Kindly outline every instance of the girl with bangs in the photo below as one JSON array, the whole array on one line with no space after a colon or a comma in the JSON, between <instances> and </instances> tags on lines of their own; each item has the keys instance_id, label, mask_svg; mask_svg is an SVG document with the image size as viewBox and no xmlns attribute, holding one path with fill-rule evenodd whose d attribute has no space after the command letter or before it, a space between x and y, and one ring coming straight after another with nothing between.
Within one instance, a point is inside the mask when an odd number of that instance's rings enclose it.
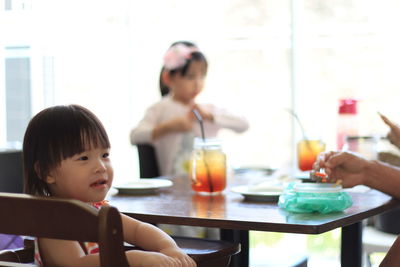
<instances>
[{"instance_id":1,"label":"girl with bangs","mask_svg":"<svg viewBox=\"0 0 400 267\"><path fill-rule=\"evenodd\" d=\"M165 54L163 60L163 64L160 75L160 90L163 98L148 108L144 117L130 133L131 144L149 144L154 145L161 175L183 175L188 173L188 162L193 146L194 137L201 137L201 130L192 110L197 110L203 119L206 138L215 138L220 129L229 129L238 133L245 132L249 127L248 122L245 118L211 104L198 103L197 97L203 90L208 68L208 62L202 51L193 43L186 41L180 41L172 44Z\"/></svg>"},{"instance_id":2,"label":"girl with bangs","mask_svg":"<svg viewBox=\"0 0 400 267\"><path fill-rule=\"evenodd\" d=\"M25 185L25 192L34 195L75 199L85 202L97 208L107 204L105 197L112 184L113 178L113 170L110 158L110 143L104 127L95 115L84 107L76 105L58 106L45 109L32 118L28 126L24 137L23 150ZM138 221L125 215L121 214L125 242L139 246L148 251L133 250L125 252L130 266L196 266L195 262L181 250L169 236L159 229L149 224ZM100 266L97 244L93 243L86 243L81 245L78 241L59 240L46 238L39 238L37 242L35 259L40 266Z\"/></svg>"}]
</instances>

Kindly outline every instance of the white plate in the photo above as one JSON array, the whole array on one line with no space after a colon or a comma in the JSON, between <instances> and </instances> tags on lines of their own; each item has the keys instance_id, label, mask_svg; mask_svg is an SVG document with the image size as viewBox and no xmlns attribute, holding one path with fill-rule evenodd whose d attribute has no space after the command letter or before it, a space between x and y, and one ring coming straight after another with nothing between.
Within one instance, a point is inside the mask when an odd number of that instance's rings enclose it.
<instances>
[{"instance_id":1,"label":"white plate","mask_svg":"<svg viewBox=\"0 0 400 267\"><path fill-rule=\"evenodd\" d=\"M259 185L248 186L242 185L244 186L238 186L230 188L232 192L238 193L244 196L246 200L252 201L256 201L273 202L278 201L280 195L282 194L283 190L283 186L257 186Z\"/></svg>"},{"instance_id":2,"label":"white plate","mask_svg":"<svg viewBox=\"0 0 400 267\"><path fill-rule=\"evenodd\" d=\"M157 189L169 187L173 185L172 181L165 179L150 178L148 179L143 178L136 181L114 186L114 188L118 189L119 193L124 194L147 194L154 193Z\"/></svg>"}]
</instances>

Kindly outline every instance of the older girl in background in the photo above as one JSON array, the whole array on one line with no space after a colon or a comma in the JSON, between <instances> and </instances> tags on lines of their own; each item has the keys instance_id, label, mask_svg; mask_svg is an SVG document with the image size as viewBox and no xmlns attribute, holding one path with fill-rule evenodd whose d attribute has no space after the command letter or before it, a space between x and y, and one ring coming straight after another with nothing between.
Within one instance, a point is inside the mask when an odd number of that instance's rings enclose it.
<instances>
[{"instance_id":1,"label":"older girl in background","mask_svg":"<svg viewBox=\"0 0 400 267\"><path fill-rule=\"evenodd\" d=\"M223 128L230 129L239 133L246 131L249 127L248 122L244 117L233 114L212 104L198 103L197 96L202 92L207 73L208 63L204 55L195 44L185 41L173 43L164 55L164 62L160 76L160 89L163 96L161 100L149 107L144 117L131 132L130 138L132 144L148 143L154 145L161 175L183 174L187 171L188 158L193 148L194 137L201 137L201 130L192 111L196 109L203 118L206 139L216 137L219 130Z\"/></svg>"}]
</instances>

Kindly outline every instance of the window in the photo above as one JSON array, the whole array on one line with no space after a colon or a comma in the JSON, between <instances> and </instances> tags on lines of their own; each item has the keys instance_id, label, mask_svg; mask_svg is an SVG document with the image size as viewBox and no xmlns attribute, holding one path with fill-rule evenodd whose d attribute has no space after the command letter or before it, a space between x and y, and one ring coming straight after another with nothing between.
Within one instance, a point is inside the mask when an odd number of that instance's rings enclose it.
<instances>
[{"instance_id":1,"label":"window","mask_svg":"<svg viewBox=\"0 0 400 267\"><path fill-rule=\"evenodd\" d=\"M13 142L22 141L24 132L27 124L31 116L31 81L30 76L31 72L30 67L30 61L29 57L20 57L18 58L6 58L5 62L6 100L6 116L7 142Z\"/></svg>"},{"instance_id":2,"label":"window","mask_svg":"<svg viewBox=\"0 0 400 267\"><path fill-rule=\"evenodd\" d=\"M4 0L4 10L9 11L27 10L31 9L31 4L32 6L31 0ZM0 2L1 4L1 0Z\"/></svg>"},{"instance_id":3,"label":"window","mask_svg":"<svg viewBox=\"0 0 400 267\"><path fill-rule=\"evenodd\" d=\"M31 64L29 54L29 47L24 46L5 47L5 57L3 57L3 65L3 70L4 84L0 87L0 91L5 100L4 105L1 105L2 109L1 113L4 114L0 120L3 129L5 129L1 134L0 143L4 144L9 143L14 144L22 142L24 132L27 124L31 116Z\"/></svg>"},{"instance_id":4,"label":"window","mask_svg":"<svg viewBox=\"0 0 400 267\"><path fill-rule=\"evenodd\" d=\"M360 134L385 133L386 129L375 113L379 111L400 122L396 115L397 101L395 97L399 82L396 73L398 39L391 29L391 25L397 25L398 16L394 12L399 4L385 0L376 9L375 2L358 0L329 2L317 0L289 1L259 0L211 1L194 2L181 0L161 1L156 2L118 0L110 2L86 1L35 1L35 6L29 1L3 0L5 10L0 19L7 29L0 43L2 47L20 47L22 43L29 48L29 55L16 61L4 61L2 75L6 73L5 64L30 64L30 88L31 115L48 105L76 103L89 107L101 118L109 132L113 147L117 176L124 180L138 175L136 154L128 139L129 131L143 115L147 107L159 99L158 79L163 53L173 41L185 39L198 43L208 57L210 67L205 90L201 98L244 114L252 124L249 131L241 135L225 132L221 133L232 166L247 165L278 167L286 165L296 157L294 143L302 136L287 109L295 109L309 135L319 135L327 144L327 149L335 149L338 102L340 98L351 97L359 99ZM4 141L11 133L5 116L0 121L6 130L0 136ZM17 101L28 101L28 89L21 89L27 97ZM4 97L7 91L4 87L0 92ZM29 111L21 112L25 120ZM26 79L23 86L28 87Z\"/></svg>"},{"instance_id":5,"label":"window","mask_svg":"<svg viewBox=\"0 0 400 267\"><path fill-rule=\"evenodd\" d=\"M19 148L22 144L24 132L29 121L33 114L47 106L53 105L54 101L54 83L53 60L52 56L36 55L30 46L7 46L5 50L2 67L4 71L2 74L5 82L0 88L0 94L4 96L4 105L1 105L1 115L0 122L3 130L0 135L0 142L1 146L10 146Z\"/></svg>"},{"instance_id":6,"label":"window","mask_svg":"<svg viewBox=\"0 0 400 267\"><path fill-rule=\"evenodd\" d=\"M328 1L304 0L297 5L297 36L296 40L297 68L296 102L299 115L302 119L307 130L319 133L326 141L329 149L335 149L335 137L337 124L338 100L342 98L355 98L359 100L358 107L359 131L360 135L385 134L388 130L377 115L377 111L386 114L394 120L400 122L397 105L400 79L397 74L397 68L399 56L398 49L399 36L390 29L399 22L399 18L394 12L400 7L399 3L391 1L376 2L359 0L327 2Z\"/></svg>"}]
</instances>

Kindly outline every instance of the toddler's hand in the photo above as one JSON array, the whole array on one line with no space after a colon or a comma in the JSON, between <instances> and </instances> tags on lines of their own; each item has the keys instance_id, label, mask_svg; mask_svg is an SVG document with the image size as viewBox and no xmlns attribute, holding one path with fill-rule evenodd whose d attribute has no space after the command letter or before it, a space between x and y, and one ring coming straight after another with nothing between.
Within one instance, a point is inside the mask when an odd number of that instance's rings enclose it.
<instances>
[{"instance_id":1,"label":"toddler's hand","mask_svg":"<svg viewBox=\"0 0 400 267\"><path fill-rule=\"evenodd\" d=\"M182 251L181 249L177 248L167 248L169 249L164 249L160 251L162 253L175 259L179 261L182 267L195 267L196 265L195 261Z\"/></svg>"},{"instance_id":2,"label":"toddler's hand","mask_svg":"<svg viewBox=\"0 0 400 267\"><path fill-rule=\"evenodd\" d=\"M182 266L177 259L175 259L172 257L165 255L161 253L157 252L142 251L139 257L135 259L128 259L130 266L151 267L180 267ZM138 258L140 259L139 261Z\"/></svg>"}]
</instances>

